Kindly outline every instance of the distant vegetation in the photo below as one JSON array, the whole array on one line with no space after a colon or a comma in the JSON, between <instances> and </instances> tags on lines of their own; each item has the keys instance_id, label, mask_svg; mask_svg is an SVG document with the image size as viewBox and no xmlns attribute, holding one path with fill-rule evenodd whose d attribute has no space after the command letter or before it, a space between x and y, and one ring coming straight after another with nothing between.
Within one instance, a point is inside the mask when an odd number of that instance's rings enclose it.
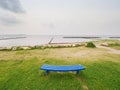
<instances>
[{"instance_id":1,"label":"distant vegetation","mask_svg":"<svg viewBox=\"0 0 120 90\"><path fill-rule=\"evenodd\" d=\"M56 44L51 44L43 45L29 46L18 46L8 47L10 48L6 47L2 47L1 46L0 51L13 51L26 50L40 49L54 48L67 48L76 47L85 46L85 44L83 43L77 43L75 44L60 44L62 45Z\"/></svg>"},{"instance_id":2,"label":"distant vegetation","mask_svg":"<svg viewBox=\"0 0 120 90\"><path fill-rule=\"evenodd\" d=\"M92 42L88 42L86 46L86 47L95 48L96 47L94 43Z\"/></svg>"}]
</instances>

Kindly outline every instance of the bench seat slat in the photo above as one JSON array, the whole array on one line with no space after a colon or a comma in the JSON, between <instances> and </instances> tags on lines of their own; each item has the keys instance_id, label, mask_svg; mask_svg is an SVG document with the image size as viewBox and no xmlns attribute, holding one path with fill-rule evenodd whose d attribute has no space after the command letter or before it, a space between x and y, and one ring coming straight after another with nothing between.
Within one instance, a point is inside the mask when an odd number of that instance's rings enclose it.
<instances>
[{"instance_id":1,"label":"bench seat slat","mask_svg":"<svg viewBox=\"0 0 120 90\"><path fill-rule=\"evenodd\" d=\"M72 65L58 66L45 64L40 68L41 70L52 71L64 72L71 71L75 71L84 70L86 68L80 64L76 65Z\"/></svg>"}]
</instances>

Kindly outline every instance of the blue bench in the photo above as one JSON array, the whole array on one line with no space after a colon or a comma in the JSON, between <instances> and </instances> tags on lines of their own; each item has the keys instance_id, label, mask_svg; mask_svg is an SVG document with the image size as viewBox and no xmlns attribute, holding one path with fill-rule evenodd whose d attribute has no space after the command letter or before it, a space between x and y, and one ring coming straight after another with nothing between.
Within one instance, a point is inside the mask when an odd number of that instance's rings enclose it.
<instances>
[{"instance_id":1,"label":"blue bench","mask_svg":"<svg viewBox=\"0 0 120 90\"><path fill-rule=\"evenodd\" d=\"M45 70L47 75L48 74L49 74L50 71L62 72L75 71L76 71L76 75L77 73L78 75L80 70L85 70L85 67L79 64L77 65L72 65L58 66L45 64L39 69L41 70Z\"/></svg>"}]
</instances>

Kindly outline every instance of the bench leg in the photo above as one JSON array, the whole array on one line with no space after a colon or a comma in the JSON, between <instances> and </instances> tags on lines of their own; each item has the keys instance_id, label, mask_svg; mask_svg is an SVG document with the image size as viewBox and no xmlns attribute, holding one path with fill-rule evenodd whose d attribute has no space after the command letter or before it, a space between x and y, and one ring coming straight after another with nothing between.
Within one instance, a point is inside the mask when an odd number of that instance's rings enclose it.
<instances>
[{"instance_id":1,"label":"bench leg","mask_svg":"<svg viewBox=\"0 0 120 90\"><path fill-rule=\"evenodd\" d=\"M46 74L48 75L49 74L49 70L46 70Z\"/></svg>"},{"instance_id":2,"label":"bench leg","mask_svg":"<svg viewBox=\"0 0 120 90\"><path fill-rule=\"evenodd\" d=\"M79 74L79 70L77 70L76 72L77 76Z\"/></svg>"}]
</instances>

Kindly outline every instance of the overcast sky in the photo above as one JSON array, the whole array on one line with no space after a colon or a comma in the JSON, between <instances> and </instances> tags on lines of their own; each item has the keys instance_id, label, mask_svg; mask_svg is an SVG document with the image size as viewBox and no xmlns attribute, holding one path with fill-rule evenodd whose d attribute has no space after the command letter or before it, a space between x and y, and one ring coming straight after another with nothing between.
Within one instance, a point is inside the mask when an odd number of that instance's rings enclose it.
<instances>
[{"instance_id":1,"label":"overcast sky","mask_svg":"<svg viewBox=\"0 0 120 90\"><path fill-rule=\"evenodd\" d=\"M120 35L120 0L0 0L0 34L34 34L53 35Z\"/></svg>"}]
</instances>

